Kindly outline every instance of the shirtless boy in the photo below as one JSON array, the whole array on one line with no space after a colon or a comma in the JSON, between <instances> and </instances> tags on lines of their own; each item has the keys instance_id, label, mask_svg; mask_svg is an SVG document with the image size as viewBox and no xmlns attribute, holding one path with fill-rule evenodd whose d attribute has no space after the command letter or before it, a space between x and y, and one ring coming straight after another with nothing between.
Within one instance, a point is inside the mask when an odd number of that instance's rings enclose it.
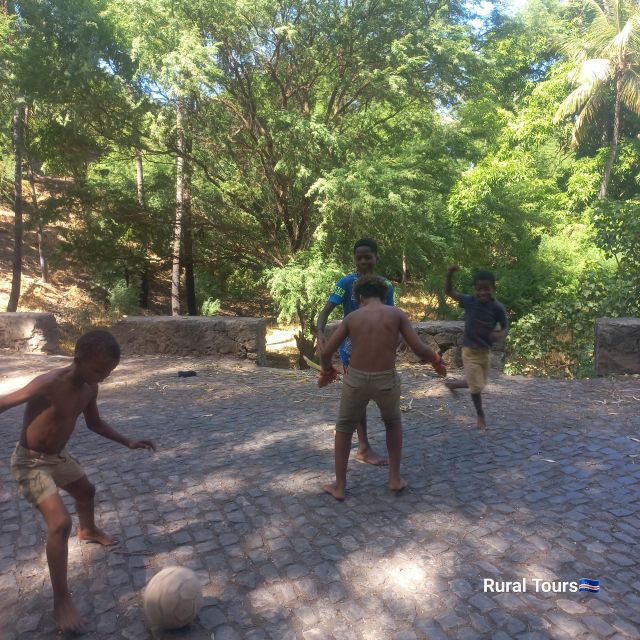
<instances>
[{"instance_id":1,"label":"shirtless boy","mask_svg":"<svg viewBox=\"0 0 640 640\"><path fill-rule=\"evenodd\" d=\"M350 452L352 435L370 400L374 400L379 407L386 430L386 439L389 462L389 489L395 492L401 491L408 485L400 474L402 443L402 432L400 406L400 378L395 369L396 350L399 333L411 349L425 361L431 362L438 375L446 376L446 369L439 354L423 343L411 325L408 316L402 310L385 304L387 284L380 276L364 275L354 284L354 293L359 302L359 308L348 315L331 336L322 352L321 360L322 368L318 383L321 388L337 378L338 373L331 363L332 355L347 336L351 337L352 349L350 365L343 379L342 393L335 437L335 456L336 478L335 483L324 485L323 490L342 502L345 498L347 465Z\"/></svg>"},{"instance_id":2,"label":"shirtless boy","mask_svg":"<svg viewBox=\"0 0 640 640\"><path fill-rule=\"evenodd\" d=\"M118 364L120 357L119 345L110 333L96 330L83 334L76 344L73 363L69 366L56 369L35 378L24 387L0 398L0 413L15 406L26 403L21 435L11 459L11 468L23 497L40 510L47 524L46 552L54 598L54 617L61 631L83 631L84 622L73 604L67 581L68 541L71 529L71 518L57 490L59 486L74 498L79 521L78 534L79 539L106 545L115 544L115 540L96 526L94 519L94 505L95 487L88 480L78 461L66 451L66 445L74 430L78 416L83 412L88 428L98 434L133 449L156 449L152 440L132 440L122 435L100 418L97 405L98 384L104 381Z\"/></svg>"}]
</instances>

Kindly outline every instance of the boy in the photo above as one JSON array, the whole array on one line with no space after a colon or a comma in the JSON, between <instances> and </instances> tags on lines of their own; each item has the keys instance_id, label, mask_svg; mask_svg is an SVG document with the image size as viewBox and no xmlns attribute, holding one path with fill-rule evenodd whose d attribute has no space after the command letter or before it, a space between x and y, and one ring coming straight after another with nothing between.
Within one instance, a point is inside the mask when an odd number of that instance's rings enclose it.
<instances>
[{"instance_id":1,"label":"boy","mask_svg":"<svg viewBox=\"0 0 640 640\"><path fill-rule=\"evenodd\" d=\"M336 483L323 485L323 490L341 502L345 497L347 467L353 433L371 398L378 404L385 425L389 467L389 490L400 492L408 485L400 475L400 467L402 444L402 432L400 406L400 379L395 369L396 347L400 333L410 348L425 361L430 361L439 375L446 376L446 370L439 355L422 342L410 323L408 316L401 310L385 304L388 288L384 279L373 275L365 275L357 280L354 286L354 294L359 303L359 308L348 315L327 342L321 357L322 368L318 383L321 388L337 378L338 372L331 364L332 355L346 337L350 337L352 345L350 365L344 376L340 406L335 435L335 461Z\"/></svg>"},{"instance_id":2,"label":"boy","mask_svg":"<svg viewBox=\"0 0 640 640\"><path fill-rule=\"evenodd\" d=\"M494 342L503 340L507 334L508 326L505 307L495 299L495 277L490 271L478 271L474 277L475 296L465 295L453 290L453 274L459 270L459 266L451 265L447 272L445 288L445 294L455 300L465 311L465 325L462 351L465 379L458 381L446 381L446 386L451 390L468 387L477 413L477 427L486 430L486 423L480 394L486 385L491 361L491 347ZM500 330L495 329L500 324Z\"/></svg>"},{"instance_id":3,"label":"boy","mask_svg":"<svg viewBox=\"0 0 640 640\"><path fill-rule=\"evenodd\" d=\"M88 428L102 436L134 449L156 449L151 440L131 440L120 434L100 418L97 405L98 384L104 381L120 362L120 348L114 337L109 332L96 330L83 334L76 344L73 363L69 366L53 370L37 377L21 389L0 398L0 413L15 406L26 403L21 435L11 459L11 468L23 497L40 510L47 524L46 552L54 598L54 617L61 631L83 631L84 622L73 604L67 582L68 539L71 531L71 518L57 490L59 486L74 498L79 521L78 536L81 540L96 542L106 546L115 544L115 540L96 526L94 519L94 504L95 488L89 481L79 463L65 448L75 427L79 414L83 412Z\"/></svg>"},{"instance_id":4,"label":"boy","mask_svg":"<svg viewBox=\"0 0 640 640\"><path fill-rule=\"evenodd\" d=\"M364 238L357 241L354 246L354 257L357 271L346 275L338 281L333 292L325 306L318 316L317 327L317 340L318 352L322 353L326 343L324 332L329 315L337 305L342 305L344 318L358 308L358 301L353 291L353 286L356 280L361 276L374 273L378 258L378 251L377 244L373 239ZM386 465L388 461L373 451L368 440L366 410L364 410L356 429L358 434L358 450L356 454L356 459L374 465ZM347 337L339 348L339 354L345 371L348 369L352 350L350 337ZM393 306L394 302L394 293L393 286L389 281L385 281L388 288L385 300L386 304Z\"/></svg>"}]
</instances>

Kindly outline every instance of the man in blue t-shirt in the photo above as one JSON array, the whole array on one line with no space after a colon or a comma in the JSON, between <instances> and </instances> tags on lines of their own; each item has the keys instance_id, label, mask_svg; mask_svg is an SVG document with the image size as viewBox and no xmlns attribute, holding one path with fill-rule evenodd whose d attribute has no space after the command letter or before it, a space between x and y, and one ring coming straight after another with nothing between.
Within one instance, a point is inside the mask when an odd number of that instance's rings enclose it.
<instances>
[{"instance_id":1,"label":"man in blue t-shirt","mask_svg":"<svg viewBox=\"0 0 640 640\"><path fill-rule=\"evenodd\" d=\"M505 307L495 299L495 275L488 271L478 271L474 277L475 295L465 295L453 289L453 275L460 269L456 264L448 268L445 286L445 294L456 301L465 311L465 322L462 355L466 379L444 382L451 391L461 388L469 388L477 414L477 427L486 430L486 423L482 404L481 393L486 385L491 361L491 349L494 342L504 340L508 330L508 324Z\"/></svg>"},{"instance_id":2,"label":"man in blue t-shirt","mask_svg":"<svg viewBox=\"0 0 640 640\"><path fill-rule=\"evenodd\" d=\"M336 306L343 305L343 318L359 307L358 302L353 293L353 285L360 276L374 273L378 258L377 243L371 239L365 238L357 241L354 246L354 257L357 271L343 276L337 283L325 306L318 316L317 327L317 343L318 351L322 351L326 342L324 331L329 316ZM358 440L358 450L356 454L356 459L374 465L386 465L389 461L373 451L368 440L366 410L357 426ZM349 336L341 344L339 348L339 354L345 370L349 367L352 346ZM388 291L385 304L393 306L394 302L394 291L391 283L387 281Z\"/></svg>"}]
</instances>

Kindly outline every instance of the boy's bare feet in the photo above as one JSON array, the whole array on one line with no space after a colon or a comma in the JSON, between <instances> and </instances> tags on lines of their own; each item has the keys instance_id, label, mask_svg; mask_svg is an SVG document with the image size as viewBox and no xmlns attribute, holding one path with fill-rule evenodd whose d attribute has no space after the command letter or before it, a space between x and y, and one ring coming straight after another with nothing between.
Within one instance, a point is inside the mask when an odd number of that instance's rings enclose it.
<instances>
[{"instance_id":1,"label":"boy's bare feet","mask_svg":"<svg viewBox=\"0 0 640 640\"><path fill-rule=\"evenodd\" d=\"M477 420L477 427L482 430L486 430L487 428L486 422L484 417L478 415Z\"/></svg>"},{"instance_id":2,"label":"boy's bare feet","mask_svg":"<svg viewBox=\"0 0 640 640\"><path fill-rule=\"evenodd\" d=\"M388 465L388 459L379 455L369 446L366 450L358 450L355 457L359 461L370 464L376 466L383 466Z\"/></svg>"},{"instance_id":3,"label":"boy's bare feet","mask_svg":"<svg viewBox=\"0 0 640 640\"><path fill-rule=\"evenodd\" d=\"M79 539L88 542L94 542L106 546L118 545L118 541L101 530L97 528L90 530L78 529L78 535Z\"/></svg>"},{"instance_id":4,"label":"boy's bare feet","mask_svg":"<svg viewBox=\"0 0 640 640\"><path fill-rule=\"evenodd\" d=\"M54 618L58 627L61 632L72 632L77 634L86 632L85 620L82 618L69 597L60 600L54 604Z\"/></svg>"},{"instance_id":5,"label":"boy's bare feet","mask_svg":"<svg viewBox=\"0 0 640 640\"><path fill-rule=\"evenodd\" d=\"M331 484L323 485L323 491L333 496L336 500L340 501L344 501L345 497L345 490L343 489L339 490L334 482Z\"/></svg>"},{"instance_id":6,"label":"boy's bare feet","mask_svg":"<svg viewBox=\"0 0 640 640\"><path fill-rule=\"evenodd\" d=\"M397 481L389 481L389 489L394 492L399 493L405 489L408 485L407 481L401 478Z\"/></svg>"}]
</instances>

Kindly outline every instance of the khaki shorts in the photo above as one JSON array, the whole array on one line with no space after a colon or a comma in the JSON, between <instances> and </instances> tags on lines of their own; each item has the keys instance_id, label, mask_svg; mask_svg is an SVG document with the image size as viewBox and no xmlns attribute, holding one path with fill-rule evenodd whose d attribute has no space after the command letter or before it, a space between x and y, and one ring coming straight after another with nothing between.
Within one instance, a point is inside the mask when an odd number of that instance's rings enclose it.
<instances>
[{"instance_id":1,"label":"khaki shorts","mask_svg":"<svg viewBox=\"0 0 640 640\"><path fill-rule=\"evenodd\" d=\"M462 354L465 375L471 394L481 393L487 383L491 360L491 352L488 350L481 350L468 347L463 347Z\"/></svg>"},{"instance_id":2,"label":"khaki shorts","mask_svg":"<svg viewBox=\"0 0 640 640\"><path fill-rule=\"evenodd\" d=\"M65 448L58 454L47 454L31 450L17 444L11 459L11 471L18 484L21 495L28 501L35 506L48 497L57 492L57 487L63 487L85 476L85 472L82 469L77 459L71 456Z\"/></svg>"},{"instance_id":3,"label":"khaki shorts","mask_svg":"<svg viewBox=\"0 0 640 640\"><path fill-rule=\"evenodd\" d=\"M352 434L356 428L366 410L369 400L373 400L379 407L383 421L387 424L399 421L401 416L400 409L400 377L396 370L370 373L357 370L350 367L343 378L343 382L339 413L336 427L336 431Z\"/></svg>"}]
</instances>

